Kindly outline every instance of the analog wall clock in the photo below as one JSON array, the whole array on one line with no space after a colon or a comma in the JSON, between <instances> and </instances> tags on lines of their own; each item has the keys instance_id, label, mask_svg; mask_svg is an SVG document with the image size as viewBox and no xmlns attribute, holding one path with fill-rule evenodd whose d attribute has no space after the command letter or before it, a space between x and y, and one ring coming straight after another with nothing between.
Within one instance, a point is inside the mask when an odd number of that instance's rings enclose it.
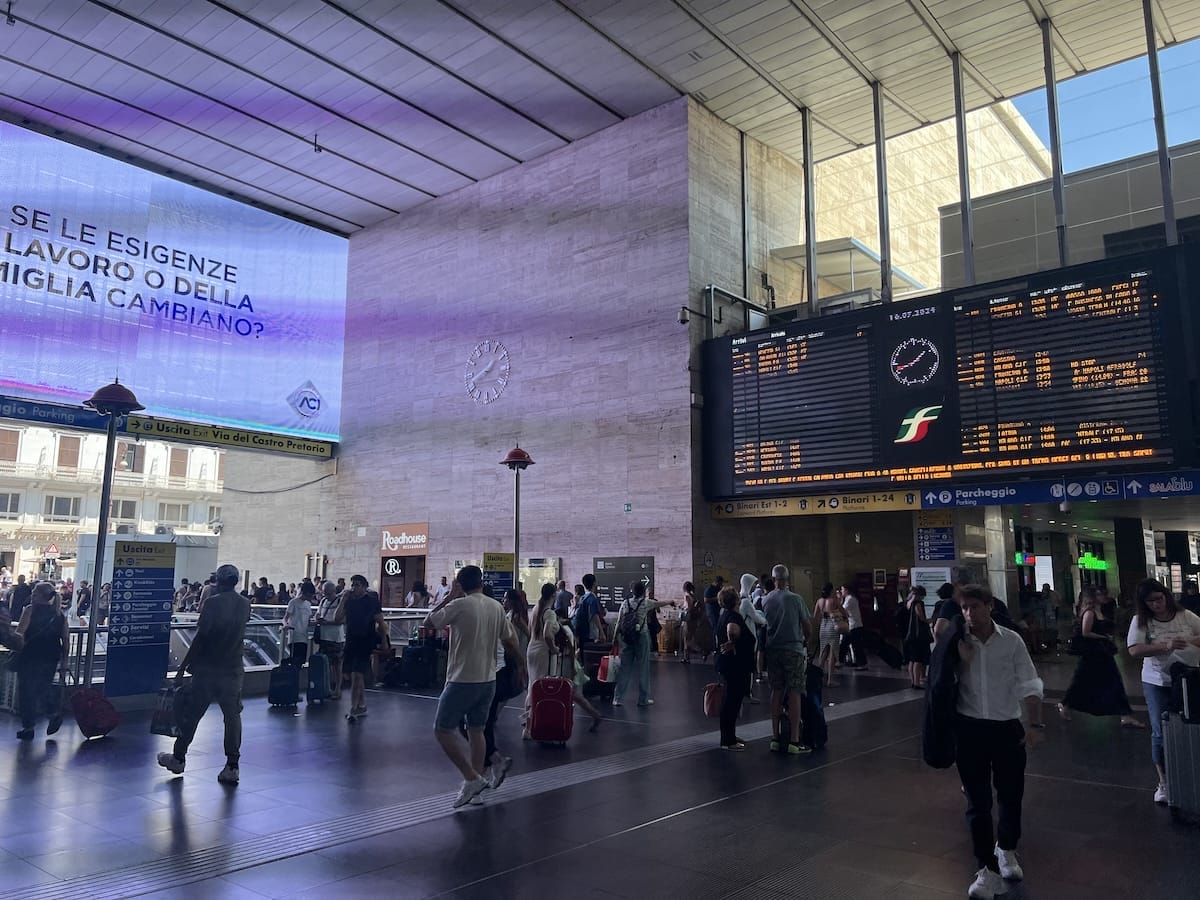
<instances>
[{"instance_id":1,"label":"analog wall clock","mask_svg":"<svg viewBox=\"0 0 1200 900\"><path fill-rule=\"evenodd\" d=\"M890 370L894 379L901 384L908 386L914 386L928 383L938 371L940 363L940 354L934 342L922 337L912 337L901 342L893 351L890 361Z\"/></svg>"},{"instance_id":2,"label":"analog wall clock","mask_svg":"<svg viewBox=\"0 0 1200 900\"><path fill-rule=\"evenodd\" d=\"M464 383L467 392L477 404L488 404L499 398L509 381L511 369L510 354L501 342L489 339L482 341L476 345L469 356L465 366Z\"/></svg>"}]
</instances>

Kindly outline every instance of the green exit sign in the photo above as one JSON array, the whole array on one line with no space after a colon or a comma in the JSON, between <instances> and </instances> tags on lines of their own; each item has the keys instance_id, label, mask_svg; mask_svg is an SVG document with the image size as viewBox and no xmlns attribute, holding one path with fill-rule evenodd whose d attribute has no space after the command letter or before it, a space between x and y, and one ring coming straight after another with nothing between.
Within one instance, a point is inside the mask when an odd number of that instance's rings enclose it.
<instances>
[{"instance_id":1,"label":"green exit sign","mask_svg":"<svg viewBox=\"0 0 1200 900\"><path fill-rule=\"evenodd\" d=\"M1084 570L1101 571L1108 571L1109 565L1107 561L1096 557L1092 552L1088 551L1083 554L1079 560L1079 567Z\"/></svg>"}]
</instances>

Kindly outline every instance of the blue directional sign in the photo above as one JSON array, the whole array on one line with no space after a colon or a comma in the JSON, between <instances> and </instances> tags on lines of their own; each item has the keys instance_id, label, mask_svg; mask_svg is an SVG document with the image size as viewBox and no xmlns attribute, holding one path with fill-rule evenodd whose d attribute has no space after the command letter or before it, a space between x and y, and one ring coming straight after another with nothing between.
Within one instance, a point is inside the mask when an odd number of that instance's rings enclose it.
<instances>
[{"instance_id":1,"label":"blue directional sign","mask_svg":"<svg viewBox=\"0 0 1200 900\"><path fill-rule=\"evenodd\" d=\"M921 495L922 507L926 509L961 507L992 506L1011 504L1058 502L1065 498L1066 491L1063 479L1041 481L996 483L969 485L948 485L924 488Z\"/></svg>"},{"instance_id":2,"label":"blue directional sign","mask_svg":"<svg viewBox=\"0 0 1200 900\"><path fill-rule=\"evenodd\" d=\"M917 557L919 561L953 561L957 558L953 527L917 527Z\"/></svg>"},{"instance_id":3,"label":"blue directional sign","mask_svg":"<svg viewBox=\"0 0 1200 900\"><path fill-rule=\"evenodd\" d=\"M53 427L69 427L97 431L106 431L108 424L108 418L83 407L33 401L0 395L0 418L22 420ZM118 431L125 431L125 416L118 419Z\"/></svg>"},{"instance_id":4,"label":"blue directional sign","mask_svg":"<svg viewBox=\"0 0 1200 900\"><path fill-rule=\"evenodd\" d=\"M1125 498L1185 496L1200 494L1200 470L1182 470L1168 473L1151 473L1125 476L1122 480Z\"/></svg>"},{"instance_id":5,"label":"blue directional sign","mask_svg":"<svg viewBox=\"0 0 1200 900\"><path fill-rule=\"evenodd\" d=\"M105 676L105 693L109 696L156 693L165 675L168 660L175 577L175 544L166 542L116 541L114 545L114 562Z\"/></svg>"}]
</instances>

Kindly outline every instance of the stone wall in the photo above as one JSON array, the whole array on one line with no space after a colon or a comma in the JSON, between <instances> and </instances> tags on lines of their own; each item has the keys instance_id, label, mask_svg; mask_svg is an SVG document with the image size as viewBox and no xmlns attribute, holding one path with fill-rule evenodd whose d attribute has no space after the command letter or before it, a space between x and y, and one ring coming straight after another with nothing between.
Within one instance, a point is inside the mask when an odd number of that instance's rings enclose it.
<instances>
[{"instance_id":1,"label":"stone wall","mask_svg":"<svg viewBox=\"0 0 1200 900\"><path fill-rule=\"evenodd\" d=\"M511 549L513 474L497 463L518 443L537 461L522 477L522 556L560 557L571 581L591 569L594 555L654 555L660 576L676 582L690 569L690 492L693 463L689 437L688 331L676 321L687 294L688 194L687 101L680 99L355 235L351 240L341 457L333 515L337 564L378 577L377 536L382 525L404 522L430 522L428 577L449 574L453 561ZM465 366L474 349L485 341L501 343L510 357L510 380L494 403L477 403L465 388Z\"/></svg>"}]
</instances>

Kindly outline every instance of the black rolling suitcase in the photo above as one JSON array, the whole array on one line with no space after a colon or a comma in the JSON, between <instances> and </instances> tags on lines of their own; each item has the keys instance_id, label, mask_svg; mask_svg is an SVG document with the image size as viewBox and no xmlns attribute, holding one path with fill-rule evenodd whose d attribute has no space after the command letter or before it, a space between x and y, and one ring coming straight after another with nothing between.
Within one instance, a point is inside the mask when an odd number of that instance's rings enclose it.
<instances>
[{"instance_id":1,"label":"black rolling suitcase","mask_svg":"<svg viewBox=\"0 0 1200 900\"><path fill-rule=\"evenodd\" d=\"M308 673L306 693L306 700L307 704L324 703L332 697L332 687L330 675L330 667L328 659L325 655L318 653L310 657L308 661Z\"/></svg>"},{"instance_id":2,"label":"black rolling suitcase","mask_svg":"<svg viewBox=\"0 0 1200 900\"><path fill-rule=\"evenodd\" d=\"M429 645L417 645L411 644L405 647L400 658L399 671L399 681L410 687L421 689L428 688L434 684L437 659L437 650Z\"/></svg>"},{"instance_id":3,"label":"black rolling suitcase","mask_svg":"<svg viewBox=\"0 0 1200 900\"><path fill-rule=\"evenodd\" d=\"M297 666L293 665L290 660L285 660L282 664L271 671L268 692L268 701L271 706L295 706L299 704L300 700L301 669Z\"/></svg>"},{"instance_id":4,"label":"black rolling suitcase","mask_svg":"<svg viewBox=\"0 0 1200 900\"><path fill-rule=\"evenodd\" d=\"M824 713L823 694L823 669L809 662L806 673L806 687L801 704L802 728L802 742L813 749L821 749L827 744L828 730Z\"/></svg>"}]
</instances>

